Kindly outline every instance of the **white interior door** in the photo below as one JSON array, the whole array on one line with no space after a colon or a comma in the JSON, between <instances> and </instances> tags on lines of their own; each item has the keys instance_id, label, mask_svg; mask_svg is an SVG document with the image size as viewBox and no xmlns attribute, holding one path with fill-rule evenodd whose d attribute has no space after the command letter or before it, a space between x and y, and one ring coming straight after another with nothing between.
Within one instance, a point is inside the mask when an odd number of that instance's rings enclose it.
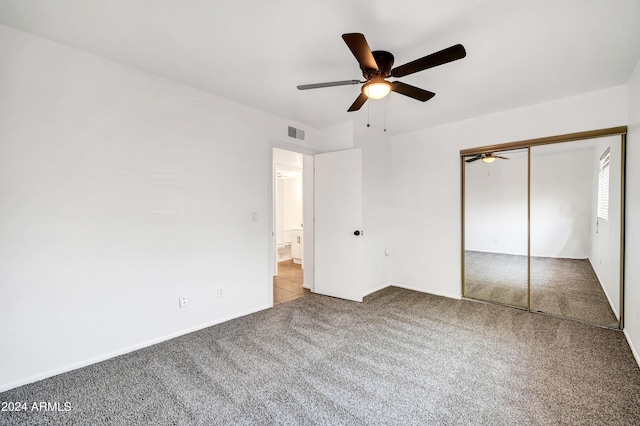
<instances>
[{"instance_id":1,"label":"white interior door","mask_svg":"<svg viewBox=\"0 0 640 426\"><path fill-rule=\"evenodd\" d=\"M314 155L303 154L303 159L303 251L303 287L314 291L314 212Z\"/></svg>"},{"instance_id":2,"label":"white interior door","mask_svg":"<svg viewBox=\"0 0 640 426\"><path fill-rule=\"evenodd\" d=\"M325 295L356 301L362 301L363 290L362 275L362 244L365 237L362 233L362 161L361 148L315 155L315 279L314 292Z\"/></svg>"}]
</instances>

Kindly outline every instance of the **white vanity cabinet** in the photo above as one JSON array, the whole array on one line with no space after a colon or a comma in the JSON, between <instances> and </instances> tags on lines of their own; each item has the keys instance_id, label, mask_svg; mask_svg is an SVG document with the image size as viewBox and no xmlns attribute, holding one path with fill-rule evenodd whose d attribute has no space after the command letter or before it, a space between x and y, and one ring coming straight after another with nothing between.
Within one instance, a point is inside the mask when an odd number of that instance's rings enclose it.
<instances>
[{"instance_id":1,"label":"white vanity cabinet","mask_svg":"<svg viewBox=\"0 0 640 426\"><path fill-rule=\"evenodd\" d=\"M302 229L292 229L291 232L291 256L293 259L294 263L301 264L303 255Z\"/></svg>"}]
</instances>

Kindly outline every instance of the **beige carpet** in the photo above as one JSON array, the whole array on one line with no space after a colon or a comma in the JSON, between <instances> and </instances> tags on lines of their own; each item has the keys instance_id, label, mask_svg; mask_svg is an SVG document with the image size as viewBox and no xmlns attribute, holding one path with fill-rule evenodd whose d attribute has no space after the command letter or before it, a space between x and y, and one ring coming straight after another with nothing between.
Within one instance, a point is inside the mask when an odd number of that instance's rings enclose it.
<instances>
[{"instance_id":1,"label":"beige carpet","mask_svg":"<svg viewBox=\"0 0 640 426\"><path fill-rule=\"evenodd\" d=\"M494 302L526 309L527 305L527 257L474 251L465 251L465 297Z\"/></svg>"},{"instance_id":2,"label":"beige carpet","mask_svg":"<svg viewBox=\"0 0 640 426\"><path fill-rule=\"evenodd\" d=\"M587 259L563 259L539 257L531 257L531 310L616 327L618 323L617 319L590 263ZM469 251L465 251L465 296L471 298L525 308L527 307L527 257L514 255Z\"/></svg>"}]
</instances>

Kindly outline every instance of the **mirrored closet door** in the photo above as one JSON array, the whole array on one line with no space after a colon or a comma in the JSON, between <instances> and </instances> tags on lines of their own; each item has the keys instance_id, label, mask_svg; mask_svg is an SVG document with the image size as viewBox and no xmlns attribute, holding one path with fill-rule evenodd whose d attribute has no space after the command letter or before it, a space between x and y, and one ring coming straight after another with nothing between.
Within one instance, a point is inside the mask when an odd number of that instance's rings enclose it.
<instances>
[{"instance_id":1,"label":"mirrored closet door","mask_svg":"<svg viewBox=\"0 0 640 426\"><path fill-rule=\"evenodd\" d=\"M535 312L578 320L613 328L623 328L623 277L624 187L625 127L615 128L465 150L461 151L462 179L462 293L465 298L506 305Z\"/></svg>"},{"instance_id":2,"label":"mirrored closet door","mask_svg":"<svg viewBox=\"0 0 640 426\"><path fill-rule=\"evenodd\" d=\"M616 327L619 320L620 292L620 238L621 138L617 136L531 147L531 274L531 310Z\"/></svg>"},{"instance_id":3,"label":"mirrored closet door","mask_svg":"<svg viewBox=\"0 0 640 426\"><path fill-rule=\"evenodd\" d=\"M527 187L528 183L527 170L527 149L495 152L464 157L464 181L465 195L464 199L465 247L464 260L465 282L465 296L479 300L488 301L521 308L527 308L528 265L527 260L528 247L527 232Z\"/></svg>"}]
</instances>

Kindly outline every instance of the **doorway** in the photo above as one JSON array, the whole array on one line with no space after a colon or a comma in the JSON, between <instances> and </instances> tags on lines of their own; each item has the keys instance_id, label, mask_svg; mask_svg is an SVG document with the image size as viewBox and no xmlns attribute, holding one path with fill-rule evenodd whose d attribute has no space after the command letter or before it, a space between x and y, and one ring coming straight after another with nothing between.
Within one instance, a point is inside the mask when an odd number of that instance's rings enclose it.
<instances>
[{"instance_id":1,"label":"doorway","mask_svg":"<svg viewBox=\"0 0 640 426\"><path fill-rule=\"evenodd\" d=\"M311 289L312 281L313 252L310 248L312 241L312 234L307 232L308 224L312 225L313 173L312 162L314 157L302 153L274 147L272 158L273 184L272 188L273 202L273 223L272 227L273 247L272 281L273 293L273 305L284 303L309 295Z\"/></svg>"}]
</instances>

